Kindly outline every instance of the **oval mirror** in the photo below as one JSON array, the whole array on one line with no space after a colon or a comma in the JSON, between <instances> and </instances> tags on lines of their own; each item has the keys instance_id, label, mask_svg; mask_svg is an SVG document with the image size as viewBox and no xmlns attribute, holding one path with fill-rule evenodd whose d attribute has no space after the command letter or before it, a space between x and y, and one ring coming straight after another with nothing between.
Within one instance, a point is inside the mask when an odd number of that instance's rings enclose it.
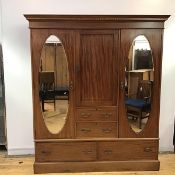
<instances>
[{"instance_id":1,"label":"oval mirror","mask_svg":"<svg viewBox=\"0 0 175 175\"><path fill-rule=\"evenodd\" d=\"M152 104L152 89L154 81L154 75L153 60L152 53L149 42L148 42L147 38L143 35L138 35L134 40L131 45L126 65L125 70L125 101L126 115L130 125L133 131L137 133L141 132L145 126L150 116Z\"/></svg>"},{"instance_id":2,"label":"oval mirror","mask_svg":"<svg viewBox=\"0 0 175 175\"><path fill-rule=\"evenodd\" d=\"M69 81L68 64L67 59L64 48L61 42L56 36L52 35L46 40L46 41L42 49L39 76L39 81L40 93L39 91L41 108L43 115L44 121L46 125L46 126L51 133L54 134L58 133L63 127L64 126L68 111L69 89Z\"/></svg>"}]
</instances>

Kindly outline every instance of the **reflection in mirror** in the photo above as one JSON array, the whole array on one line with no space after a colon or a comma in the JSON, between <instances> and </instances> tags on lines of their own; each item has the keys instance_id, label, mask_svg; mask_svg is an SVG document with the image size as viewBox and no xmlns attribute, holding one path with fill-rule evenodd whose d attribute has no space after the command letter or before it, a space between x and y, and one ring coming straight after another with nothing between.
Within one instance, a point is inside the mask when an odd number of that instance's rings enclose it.
<instances>
[{"instance_id":1,"label":"reflection in mirror","mask_svg":"<svg viewBox=\"0 0 175 175\"><path fill-rule=\"evenodd\" d=\"M46 126L51 133L55 134L59 132L62 128L64 126L68 111L69 90L68 85L69 87L69 81L68 66L67 59L64 48L61 42L56 36L52 35L46 40L46 41L42 49L39 75L40 95L40 102L42 110L43 116Z\"/></svg>"},{"instance_id":2,"label":"reflection in mirror","mask_svg":"<svg viewBox=\"0 0 175 175\"><path fill-rule=\"evenodd\" d=\"M154 73L153 62L152 53L149 42L148 41L145 36L141 35L135 38L130 48L130 49L125 70L125 104L127 116L129 122L132 129L137 133L142 131L146 124L150 116L151 108L152 104L152 89L154 81Z\"/></svg>"}]
</instances>

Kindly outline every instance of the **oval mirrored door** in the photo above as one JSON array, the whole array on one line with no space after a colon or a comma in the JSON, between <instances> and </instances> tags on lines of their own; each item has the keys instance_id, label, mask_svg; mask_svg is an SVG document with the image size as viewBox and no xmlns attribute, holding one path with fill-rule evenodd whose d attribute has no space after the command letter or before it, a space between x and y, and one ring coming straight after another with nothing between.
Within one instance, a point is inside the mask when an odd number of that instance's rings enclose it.
<instances>
[{"instance_id":1,"label":"oval mirrored door","mask_svg":"<svg viewBox=\"0 0 175 175\"><path fill-rule=\"evenodd\" d=\"M132 43L128 56L127 63L125 69L125 103L127 118L130 125L133 130L137 133L141 132L149 119L151 111L152 103L152 89L154 81L154 73L153 60L152 53L149 42L148 41L146 37L142 35L140 35L136 37Z\"/></svg>"},{"instance_id":2,"label":"oval mirrored door","mask_svg":"<svg viewBox=\"0 0 175 175\"><path fill-rule=\"evenodd\" d=\"M42 49L39 76L39 80L40 92L39 90L40 102L42 111L45 124L49 131L54 134L58 133L63 127L64 126L68 111L69 89L69 81L68 64L67 59L64 48L61 42L56 36L52 35L46 40L46 41Z\"/></svg>"}]
</instances>

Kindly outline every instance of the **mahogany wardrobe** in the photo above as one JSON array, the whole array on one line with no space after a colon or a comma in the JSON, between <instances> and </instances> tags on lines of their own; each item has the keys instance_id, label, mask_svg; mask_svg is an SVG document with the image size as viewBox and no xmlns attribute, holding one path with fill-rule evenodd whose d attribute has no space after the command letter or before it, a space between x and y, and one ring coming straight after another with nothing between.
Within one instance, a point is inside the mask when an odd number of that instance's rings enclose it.
<instances>
[{"instance_id":1,"label":"mahogany wardrobe","mask_svg":"<svg viewBox=\"0 0 175 175\"><path fill-rule=\"evenodd\" d=\"M24 15L29 22L31 41L32 77L33 91L34 134L35 148L35 155L34 172L39 173L104 171L118 171L159 170L160 163L158 159L159 141L159 121L160 99L161 75L162 53L164 22L168 19L169 15L35 15Z\"/></svg>"}]
</instances>

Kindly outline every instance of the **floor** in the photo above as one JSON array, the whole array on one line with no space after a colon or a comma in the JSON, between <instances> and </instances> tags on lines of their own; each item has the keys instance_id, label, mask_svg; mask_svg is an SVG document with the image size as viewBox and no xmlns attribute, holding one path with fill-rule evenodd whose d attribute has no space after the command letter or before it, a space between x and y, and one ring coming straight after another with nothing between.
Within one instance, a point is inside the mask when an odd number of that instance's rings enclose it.
<instances>
[{"instance_id":1,"label":"floor","mask_svg":"<svg viewBox=\"0 0 175 175\"><path fill-rule=\"evenodd\" d=\"M0 175L33 175L33 167L34 157L29 155L30 156L7 156L5 151L0 151ZM79 175L123 175L175 175L175 154L160 154L159 157L159 159L161 163L160 171L158 172L102 172L92 173L94 172L88 173L54 173L51 175L57 175L55 174L64 175L68 174Z\"/></svg>"},{"instance_id":2,"label":"floor","mask_svg":"<svg viewBox=\"0 0 175 175\"><path fill-rule=\"evenodd\" d=\"M49 131L54 134L58 133L62 128L64 126L67 115L68 109L68 100L56 100L55 109L54 108L54 104L52 103L45 103L44 107L45 109L45 111L43 113L44 120Z\"/></svg>"},{"instance_id":3,"label":"floor","mask_svg":"<svg viewBox=\"0 0 175 175\"><path fill-rule=\"evenodd\" d=\"M138 118L134 120L128 117L128 121L132 129L137 133L141 132L144 128L145 127L148 120L148 118L142 119L141 129L139 128L138 119Z\"/></svg>"}]
</instances>

